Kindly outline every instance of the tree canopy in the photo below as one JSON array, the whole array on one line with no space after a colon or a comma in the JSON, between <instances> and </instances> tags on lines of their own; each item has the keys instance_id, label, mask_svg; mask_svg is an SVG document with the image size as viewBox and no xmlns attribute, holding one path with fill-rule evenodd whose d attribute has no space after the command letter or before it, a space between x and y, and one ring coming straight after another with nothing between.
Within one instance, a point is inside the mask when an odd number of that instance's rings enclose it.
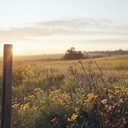
<instances>
[{"instance_id":1,"label":"tree canopy","mask_svg":"<svg viewBox=\"0 0 128 128\"><path fill-rule=\"evenodd\" d=\"M69 60L81 59L84 58L84 53L81 51L76 51L74 47L71 47L71 48L67 50L63 58Z\"/></svg>"}]
</instances>

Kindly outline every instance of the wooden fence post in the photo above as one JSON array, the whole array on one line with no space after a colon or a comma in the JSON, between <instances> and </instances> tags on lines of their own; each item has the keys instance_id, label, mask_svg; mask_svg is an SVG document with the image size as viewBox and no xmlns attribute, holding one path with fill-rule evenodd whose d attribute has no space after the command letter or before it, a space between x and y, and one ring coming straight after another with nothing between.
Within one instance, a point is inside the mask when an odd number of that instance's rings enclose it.
<instances>
[{"instance_id":1,"label":"wooden fence post","mask_svg":"<svg viewBox=\"0 0 128 128\"><path fill-rule=\"evenodd\" d=\"M11 128L11 90L12 74L12 45L8 44L5 44L4 46L4 50L3 65L3 80L2 95L2 115L1 124L1 128Z\"/></svg>"}]
</instances>

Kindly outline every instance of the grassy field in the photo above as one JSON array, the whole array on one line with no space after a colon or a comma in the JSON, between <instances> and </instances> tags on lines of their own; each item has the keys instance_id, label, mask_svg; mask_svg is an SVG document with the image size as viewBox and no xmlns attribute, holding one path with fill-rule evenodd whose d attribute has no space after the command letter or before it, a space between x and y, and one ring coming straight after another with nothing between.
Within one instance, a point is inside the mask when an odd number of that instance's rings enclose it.
<instances>
[{"instance_id":1,"label":"grassy field","mask_svg":"<svg viewBox=\"0 0 128 128\"><path fill-rule=\"evenodd\" d=\"M12 99L12 128L118 128L126 128L128 125L128 55L120 55L122 56L117 56L101 58L94 59L90 58L86 60L66 61L26 61L14 61L13 66L13 76ZM0 79L2 79L2 70L0 70ZM2 65L0 65L0 69L2 69Z\"/></svg>"},{"instance_id":2,"label":"grassy field","mask_svg":"<svg viewBox=\"0 0 128 128\"><path fill-rule=\"evenodd\" d=\"M117 56L107 57L103 58L99 58L95 59L97 63L102 70L128 70L128 55L119 55ZM46 68L53 68L58 70L65 69L67 70L68 67L74 65L72 64L77 64L79 60L73 61L67 61L63 60L65 61L61 60L60 61L58 60L54 61L50 60L49 61L37 60L36 61L32 60L16 61L16 59L14 62L14 66L18 64L20 65L21 63L21 65L36 64L37 66L41 65L45 67ZM86 60L81 60L84 65L87 61L88 63L88 59Z\"/></svg>"}]
</instances>

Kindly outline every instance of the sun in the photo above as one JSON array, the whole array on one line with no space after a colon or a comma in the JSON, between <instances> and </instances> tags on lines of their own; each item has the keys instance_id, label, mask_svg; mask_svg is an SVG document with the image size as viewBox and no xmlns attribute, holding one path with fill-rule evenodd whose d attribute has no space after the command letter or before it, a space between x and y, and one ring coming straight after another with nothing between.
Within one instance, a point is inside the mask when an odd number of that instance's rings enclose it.
<instances>
[{"instance_id":1,"label":"sun","mask_svg":"<svg viewBox=\"0 0 128 128\"><path fill-rule=\"evenodd\" d=\"M13 54L16 55L22 55L24 51L24 49L21 45L17 45L15 43L13 46Z\"/></svg>"}]
</instances>

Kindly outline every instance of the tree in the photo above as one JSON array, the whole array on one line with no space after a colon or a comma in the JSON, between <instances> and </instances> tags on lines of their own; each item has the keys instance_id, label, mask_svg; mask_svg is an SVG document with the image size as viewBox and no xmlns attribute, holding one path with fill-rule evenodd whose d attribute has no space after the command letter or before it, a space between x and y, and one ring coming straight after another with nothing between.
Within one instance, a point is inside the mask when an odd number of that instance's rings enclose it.
<instances>
[{"instance_id":1,"label":"tree","mask_svg":"<svg viewBox=\"0 0 128 128\"><path fill-rule=\"evenodd\" d=\"M80 59L84 58L84 54L80 51L75 51L75 49L76 48L72 47L71 48L67 50L63 58L67 60L71 60Z\"/></svg>"}]
</instances>

